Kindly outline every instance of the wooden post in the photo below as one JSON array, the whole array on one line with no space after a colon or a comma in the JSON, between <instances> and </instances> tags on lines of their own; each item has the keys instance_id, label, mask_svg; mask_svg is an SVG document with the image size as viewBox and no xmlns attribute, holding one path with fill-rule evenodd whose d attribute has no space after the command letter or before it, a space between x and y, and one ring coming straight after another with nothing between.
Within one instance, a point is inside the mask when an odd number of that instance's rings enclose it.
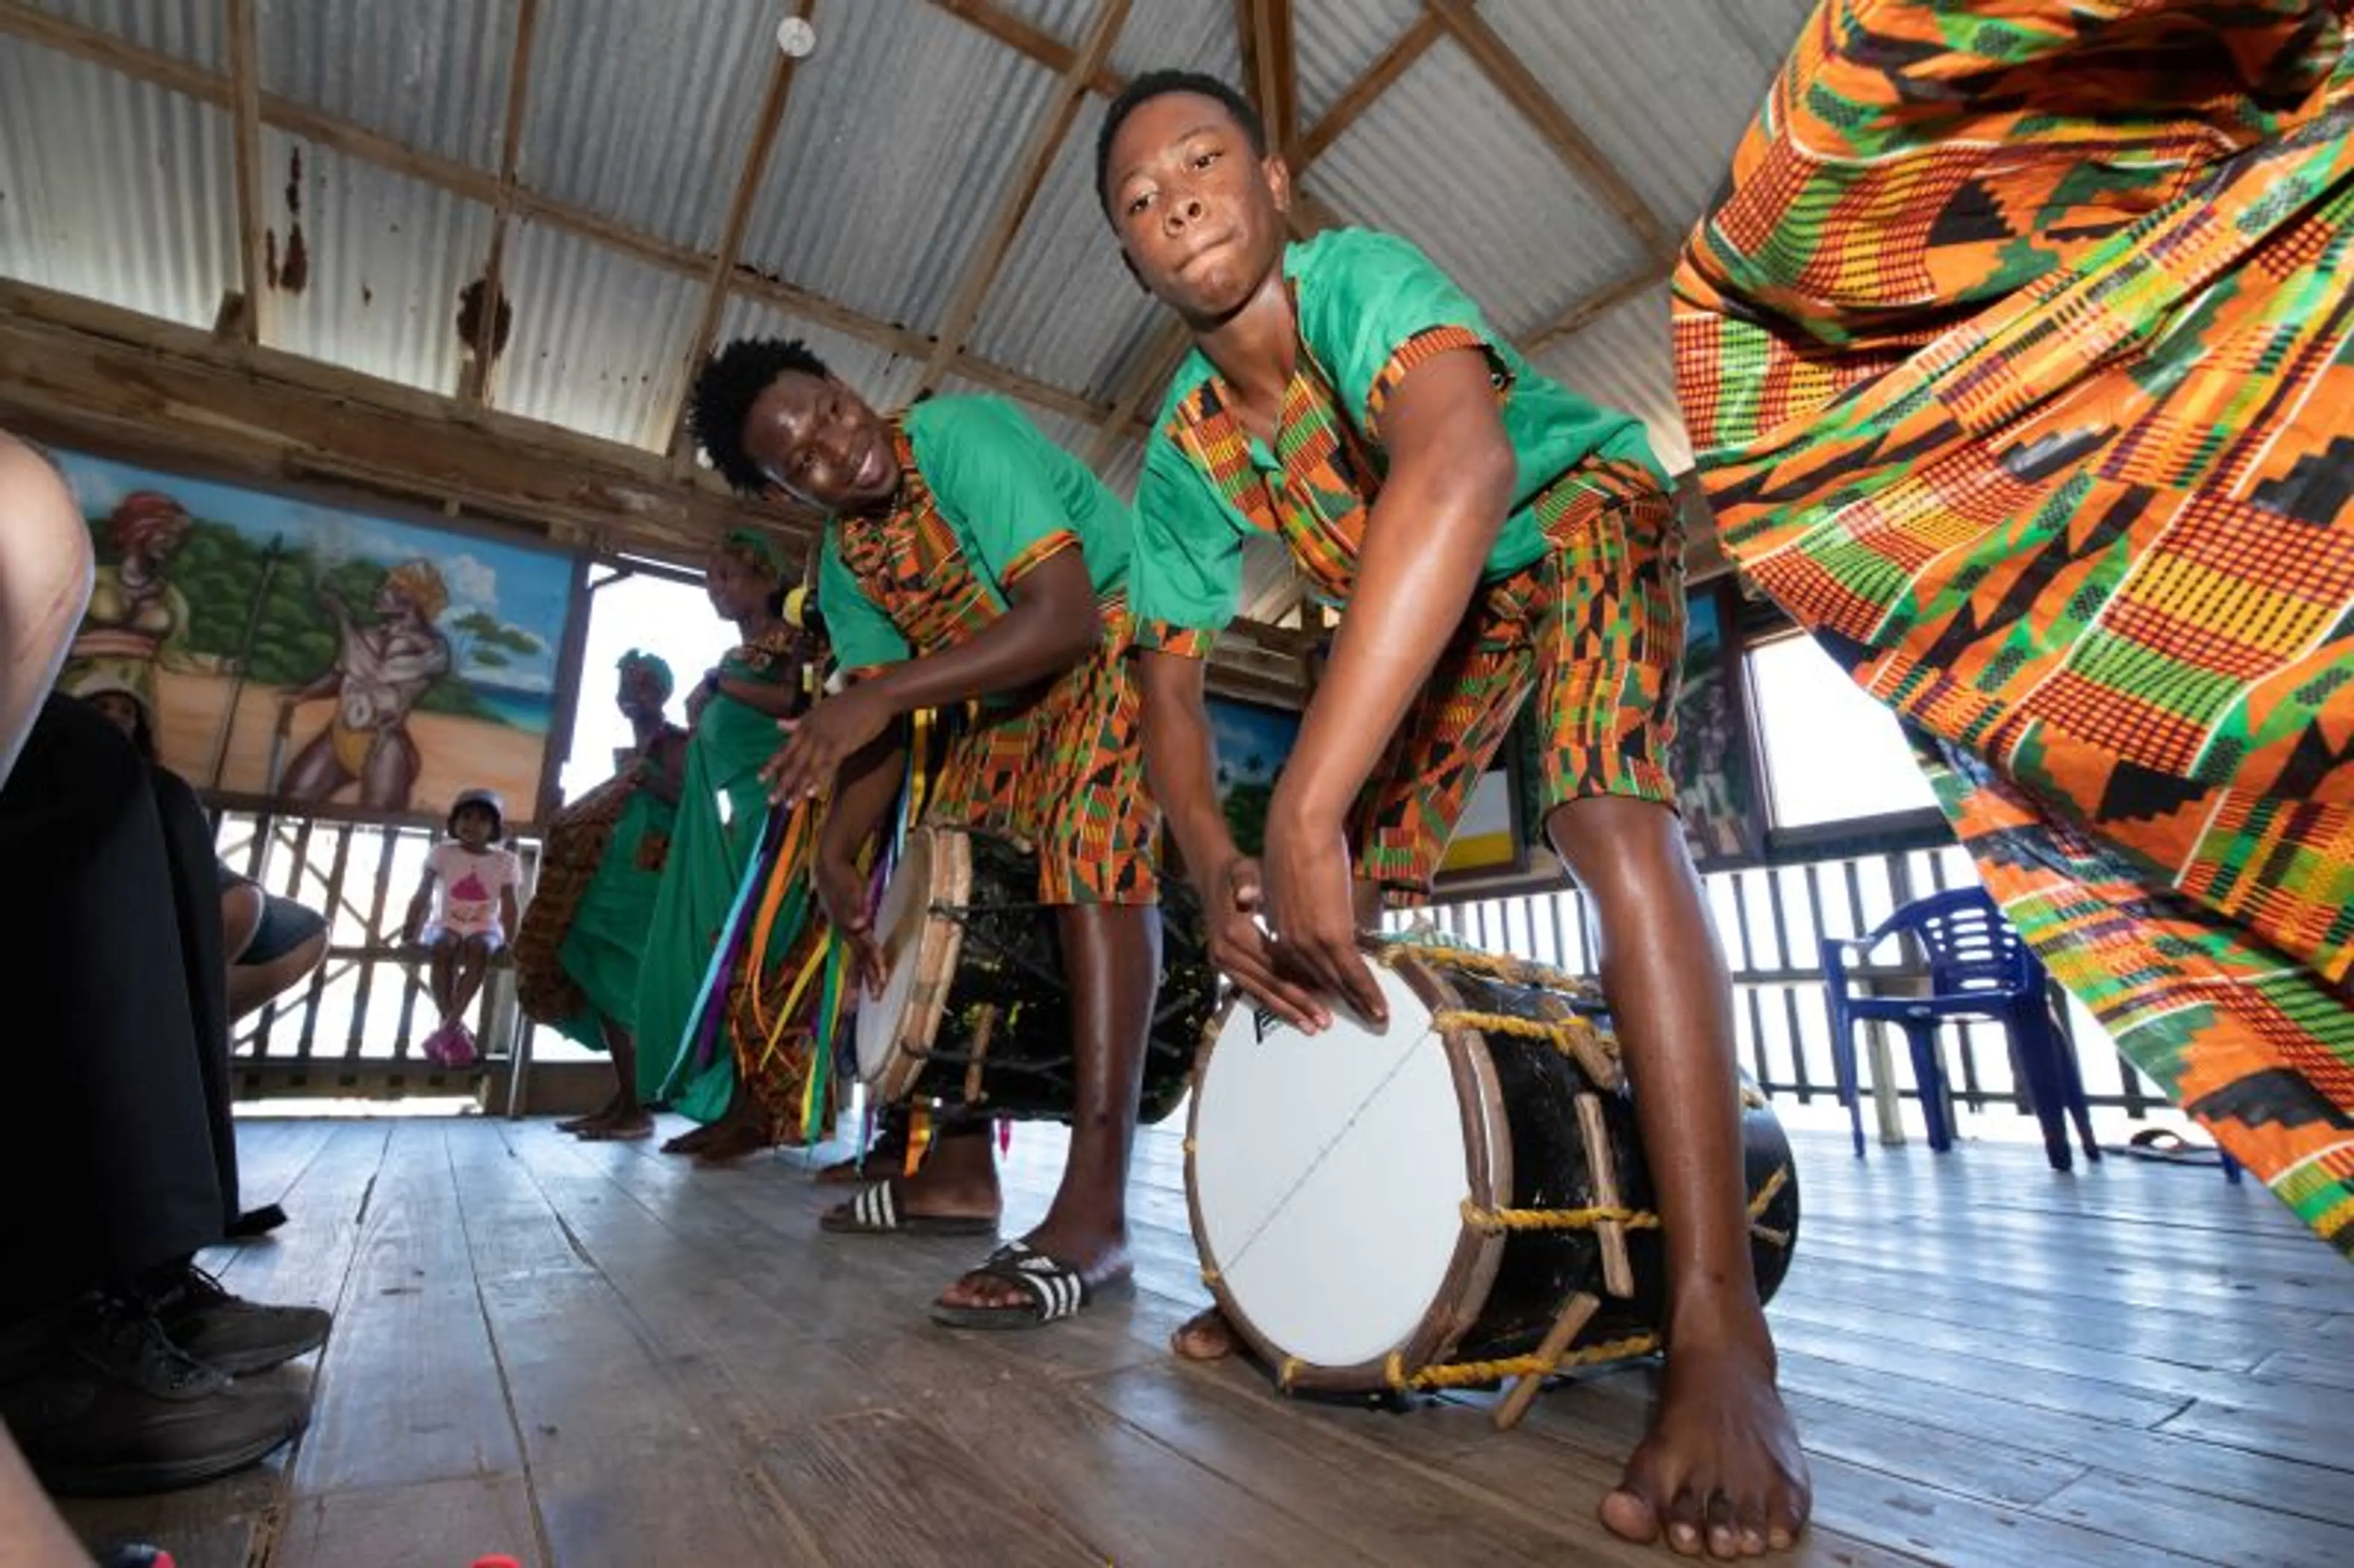
<instances>
[{"instance_id":1,"label":"wooden post","mask_svg":"<svg viewBox=\"0 0 2354 1568\"><path fill-rule=\"evenodd\" d=\"M1616 1208L1623 1205L1623 1191L1619 1182L1600 1097L1590 1092L1576 1095L1575 1106L1596 1187L1596 1202L1602 1207ZM1614 1297L1627 1298L1634 1295L1634 1277L1628 1248L1626 1225L1618 1220L1605 1220L1596 1227L1604 1267L1605 1288Z\"/></svg>"},{"instance_id":2,"label":"wooden post","mask_svg":"<svg viewBox=\"0 0 2354 1568\"><path fill-rule=\"evenodd\" d=\"M1535 1353L1535 1359L1545 1365L1546 1370L1520 1375L1496 1410L1492 1419L1498 1431L1511 1431L1520 1423L1549 1373L1599 1308L1600 1301L1589 1293L1578 1292L1571 1296Z\"/></svg>"}]
</instances>

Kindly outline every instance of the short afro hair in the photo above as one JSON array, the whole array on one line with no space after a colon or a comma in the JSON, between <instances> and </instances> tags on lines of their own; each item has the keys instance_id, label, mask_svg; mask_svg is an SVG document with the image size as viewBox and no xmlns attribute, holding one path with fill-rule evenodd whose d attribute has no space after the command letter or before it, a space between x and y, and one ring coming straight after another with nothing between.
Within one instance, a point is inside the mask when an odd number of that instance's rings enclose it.
<instances>
[{"instance_id":1,"label":"short afro hair","mask_svg":"<svg viewBox=\"0 0 2354 1568\"><path fill-rule=\"evenodd\" d=\"M736 492L755 496L768 490L772 482L746 450L742 434L755 402L780 376L795 372L826 379L832 374L827 365L800 339L740 339L727 344L706 362L690 391L687 410L688 431L722 477Z\"/></svg>"},{"instance_id":2,"label":"short afro hair","mask_svg":"<svg viewBox=\"0 0 2354 1568\"><path fill-rule=\"evenodd\" d=\"M1112 142L1126 120L1140 107L1154 99L1180 92L1215 100L1243 129L1255 155L1263 159L1269 150L1264 122L1256 108L1235 89L1218 78L1201 72L1179 69L1156 69L1133 78L1110 103L1097 135L1095 164L1096 186L1099 203L1108 217L1112 217L1110 196L1106 188Z\"/></svg>"}]
</instances>

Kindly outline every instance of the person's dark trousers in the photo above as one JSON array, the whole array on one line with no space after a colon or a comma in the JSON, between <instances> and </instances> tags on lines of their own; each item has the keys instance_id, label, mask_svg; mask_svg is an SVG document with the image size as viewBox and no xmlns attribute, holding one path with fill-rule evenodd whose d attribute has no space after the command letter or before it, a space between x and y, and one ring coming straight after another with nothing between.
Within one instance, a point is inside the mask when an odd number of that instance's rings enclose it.
<instances>
[{"instance_id":1,"label":"person's dark trousers","mask_svg":"<svg viewBox=\"0 0 2354 1568\"><path fill-rule=\"evenodd\" d=\"M230 1039L227 989L228 963L222 926L217 860L211 822L190 785L178 775L158 765L152 773L181 938L180 950L191 1019L194 1025L225 1226L237 1220L239 1196L237 1148L231 1111Z\"/></svg>"},{"instance_id":2,"label":"person's dark trousers","mask_svg":"<svg viewBox=\"0 0 2354 1568\"><path fill-rule=\"evenodd\" d=\"M0 796L0 868L5 868L6 931L0 942L0 1073L19 1112L0 1147L0 1253L12 1261L0 1282L0 1321L14 1319L95 1288L125 1287L221 1239L226 1211L216 1123L206 1065L225 1044L225 1025L200 1023L193 993L208 929L211 976L221 973L217 897L183 929L181 885L152 773L116 728L82 705L52 697Z\"/></svg>"}]
</instances>

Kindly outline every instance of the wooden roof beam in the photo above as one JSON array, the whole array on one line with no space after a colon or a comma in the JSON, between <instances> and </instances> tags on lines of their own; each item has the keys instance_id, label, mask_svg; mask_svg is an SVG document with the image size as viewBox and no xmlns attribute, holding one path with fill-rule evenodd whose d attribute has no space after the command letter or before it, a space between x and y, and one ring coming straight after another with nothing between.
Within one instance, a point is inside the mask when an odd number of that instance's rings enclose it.
<instances>
[{"instance_id":1,"label":"wooden roof beam","mask_svg":"<svg viewBox=\"0 0 2354 1568\"><path fill-rule=\"evenodd\" d=\"M800 542L813 536L817 518L803 511L741 503L709 475L682 483L660 455L492 409L462 409L455 397L399 385L266 346L220 342L212 334L32 285L0 280L0 418L50 432L49 440L85 441L262 479L327 479L421 504L515 524L560 546L602 551L631 549L691 562L729 527L760 525Z\"/></svg>"},{"instance_id":2,"label":"wooden roof beam","mask_svg":"<svg viewBox=\"0 0 2354 1568\"><path fill-rule=\"evenodd\" d=\"M963 21L1058 74L1067 74L1085 50L1076 48L988 0L929 0L938 8ZM1126 85L1126 79L1098 60L1084 76L1086 89L1108 97L1117 95Z\"/></svg>"},{"instance_id":3,"label":"wooden roof beam","mask_svg":"<svg viewBox=\"0 0 2354 1568\"><path fill-rule=\"evenodd\" d=\"M1667 228L1628 181L1481 16L1473 0L1426 0L1427 6L1499 90L1533 126L1576 176L1602 196L1651 255L1665 254L1674 244Z\"/></svg>"},{"instance_id":4,"label":"wooden roof beam","mask_svg":"<svg viewBox=\"0 0 2354 1568\"><path fill-rule=\"evenodd\" d=\"M232 90L226 76L34 8L21 0L0 0L0 35L15 36L220 108L229 107ZM260 102L260 122L490 207L499 199L499 181L493 174L417 149L305 104L264 92ZM714 257L517 185L510 196L514 214L631 255L661 269L706 277ZM863 313L782 281L759 275L737 263L731 289L903 355L923 359L931 352L932 337ZM1094 422L1106 409L1070 391L962 352L952 366L954 374L1070 417Z\"/></svg>"},{"instance_id":5,"label":"wooden roof beam","mask_svg":"<svg viewBox=\"0 0 2354 1568\"><path fill-rule=\"evenodd\" d=\"M230 111L232 116L235 215L239 238L243 308L235 314L234 328L238 339L249 344L263 341L262 315L272 287L266 270L262 211L259 58L256 0L228 0L227 51L230 74Z\"/></svg>"},{"instance_id":6,"label":"wooden roof beam","mask_svg":"<svg viewBox=\"0 0 2354 1568\"><path fill-rule=\"evenodd\" d=\"M1426 11L1349 87L1288 152L1295 175L1328 150L1353 122L1447 31L1444 25L1435 14Z\"/></svg>"},{"instance_id":7,"label":"wooden roof beam","mask_svg":"<svg viewBox=\"0 0 2354 1568\"><path fill-rule=\"evenodd\" d=\"M499 328L504 301L504 276L505 245L516 183L539 0L520 0L514 38L510 56L497 195L493 201L492 228L480 283L480 295L459 388L461 405L476 408L487 406L494 366L504 345Z\"/></svg>"},{"instance_id":8,"label":"wooden roof beam","mask_svg":"<svg viewBox=\"0 0 2354 1568\"><path fill-rule=\"evenodd\" d=\"M1140 418L1150 418L1143 406L1155 396L1193 346L1192 331L1182 318L1171 313L1146 347L1111 411L1101 423L1085 458L1089 467L1100 472Z\"/></svg>"},{"instance_id":9,"label":"wooden roof beam","mask_svg":"<svg viewBox=\"0 0 2354 1568\"><path fill-rule=\"evenodd\" d=\"M1521 343L1522 352L1532 355L1558 340L1572 335L1613 309L1663 281L1671 270L1670 262L1648 261L1573 302L1561 314Z\"/></svg>"},{"instance_id":10,"label":"wooden roof beam","mask_svg":"<svg viewBox=\"0 0 2354 1568\"><path fill-rule=\"evenodd\" d=\"M706 281L704 302L688 348L677 404L668 418L666 449L675 462L683 466L692 462L685 418L691 386L714 347L753 207L757 204L788 106L797 61L779 48L771 67L762 101ZM798 0L793 13L807 21L815 12L815 0Z\"/></svg>"},{"instance_id":11,"label":"wooden roof beam","mask_svg":"<svg viewBox=\"0 0 2354 1568\"><path fill-rule=\"evenodd\" d=\"M1257 100L1274 149L1287 154L1298 136L1298 94L1291 0L1242 0L1247 5L1250 48L1246 57L1254 63L1257 90Z\"/></svg>"},{"instance_id":12,"label":"wooden roof beam","mask_svg":"<svg viewBox=\"0 0 2354 1568\"><path fill-rule=\"evenodd\" d=\"M1018 176L1000 204L955 294L918 382L918 394L936 388L952 366L979 318L989 293L1072 126L1092 75L1108 58L1129 11L1129 0L1100 0L1082 48L1065 71L1049 111L1036 124L1022 156Z\"/></svg>"}]
</instances>

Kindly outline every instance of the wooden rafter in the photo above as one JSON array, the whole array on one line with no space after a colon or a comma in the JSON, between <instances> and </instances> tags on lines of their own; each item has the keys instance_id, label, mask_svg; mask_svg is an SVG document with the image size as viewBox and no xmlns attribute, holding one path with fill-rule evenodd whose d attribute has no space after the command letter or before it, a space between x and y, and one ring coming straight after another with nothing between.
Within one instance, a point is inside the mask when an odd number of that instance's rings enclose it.
<instances>
[{"instance_id":1,"label":"wooden rafter","mask_svg":"<svg viewBox=\"0 0 2354 1568\"><path fill-rule=\"evenodd\" d=\"M1325 152L1347 129L1445 33L1446 28L1435 14L1426 12L1331 104L1323 116L1292 147L1289 154L1295 172L1304 168Z\"/></svg>"},{"instance_id":2,"label":"wooden rafter","mask_svg":"<svg viewBox=\"0 0 2354 1568\"><path fill-rule=\"evenodd\" d=\"M261 316L270 291L264 254L258 35L255 0L228 0L228 50L234 138L234 184L243 306L235 318L236 334L248 344L263 341Z\"/></svg>"},{"instance_id":3,"label":"wooden rafter","mask_svg":"<svg viewBox=\"0 0 2354 1568\"><path fill-rule=\"evenodd\" d=\"M1573 173L1604 197L1639 240L1646 253L1663 254L1672 243L1666 227L1623 175L1480 16L1473 0L1426 0L1429 8L1508 101L1530 122Z\"/></svg>"},{"instance_id":4,"label":"wooden rafter","mask_svg":"<svg viewBox=\"0 0 2354 1568\"><path fill-rule=\"evenodd\" d=\"M460 399L462 405L478 408L488 404L493 373L503 345L499 329L504 294L504 253L516 183L539 0L520 0L514 38L510 56L497 196L493 204L492 229L481 279L480 302L473 316L474 333L461 376Z\"/></svg>"},{"instance_id":5,"label":"wooden rafter","mask_svg":"<svg viewBox=\"0 0 2354 1568\"><path fill-rule=\"evenodd\" d=\"M456 397L387 381L266 346L222 343L211 334L27 284L0 281L0 418L51 431L54 439L113 445L260 477L329 479L412 502L529 525L531 531L570 547L642 550L673 559L692 559L726 528L753 524L806 538L816 520L805 513L739 503L713 477L682 484L659 455L492 409L462 409Z\"/></svg>"},{"instance_id":6,"label":"wooden rafter","mask_svg":"<svg viewBox=\"0 0 2354 1568\"><path fill-rule=\"evenodd\" d=\"M1249 58L1253 64L1258 103L1273 148L1288 154L1298 134L1298 93L1290 0L1247 0Z\"/></svg>"},{"instance_id":7,"label":"wooden rafter","mask_svg":"<svg viewBox=\"0 0 2354 1568\"><path fill-rule=\"evenodd\" d=\"M919 392L936 388L955 362L979 317L989 292L1075 121L1089 79L1107 59L1128 16L1130 0L1100 0L1081 50L1064 73L1050 109L1035 126L1019 164L1020 173L998 207L955 294L917 385Z\"/></svg>"},{"instance_id":8,"label":"wooden rafter","mask_svg":"<svg viewBox=\"0 0 2354 1568\"><path fill-rule=\"evenodd\" d=\"M1148 401L1158 392L1193 345L1192 331L1182 318L1170 314L1139 359L1131 376L1119 393L1114 408L1100 425L1085 458L1089 467L1100 471L1125 439Z\"/></svg>"},{"instance_id":9,"label":"wooden rafter","mask_svg":"<svg viewBox=\"0 0 2354 1568\"><path fill-rule=\"evenodd\" d=\"M34 8L21 0L0 0L0 35L15 36L221 108L231 106L231 84L224 75ZM498 200L499 182L493 174L415 148L312 106L264 92L260 104L260 122L486 206ZM699 278L707 276L714 257L519 185L510 198L514 215L624 252L658 268ZM910 358L926 358L933 347L930 337L852 309L793 284L748 273L739 266L731 282L733 291ZM952 366L954 374L1062 414L1090 422L1101 418L1105 408L1056 387L964 352Z\"/></svg>"},{"instance_id":10,"label":"wooden rafter","mask_svg":"<svg viewBox=\"0 0 2354 1568\"><path fill-rule=\"evenodd\" d=\"M685 394L714 346L752 211L763 185L789 103L796 60L779 49L771 67L765 92L708 275L702 309L687 351L678 403L669 418L667 450L677 461L686 461ZM813 16L816 0L799 0L794 13L806 20Z\"/></svg>"},{"instance_id":11,"label":"wooden rafter","mask_svg":"<svg viewBox=\"0 0 2354 1568\"><path fill-rule=\"evenodd\" d=\"M1532 355L1577 332L1618 305L1643 293L1663 281L1670 269L1664 262L1647 262L1571 303L1558 317L1522 342L1522 351Z\"/></svg>"},{"instance_id":12,"label":"wooden rafter","mask_svg":"<svg viewBox=\"0 0 2354 1568\"><path fill-rule=\"evenodd\" d=\"M1060 74L1067 73L1081 52L988 0L929 0L938 8L967 23L1018 52ZM1115 96L1125 85L1127 79L1099 61L1084 78L1087 89L1106 96Z\"/></svg>"}]
</instances>

